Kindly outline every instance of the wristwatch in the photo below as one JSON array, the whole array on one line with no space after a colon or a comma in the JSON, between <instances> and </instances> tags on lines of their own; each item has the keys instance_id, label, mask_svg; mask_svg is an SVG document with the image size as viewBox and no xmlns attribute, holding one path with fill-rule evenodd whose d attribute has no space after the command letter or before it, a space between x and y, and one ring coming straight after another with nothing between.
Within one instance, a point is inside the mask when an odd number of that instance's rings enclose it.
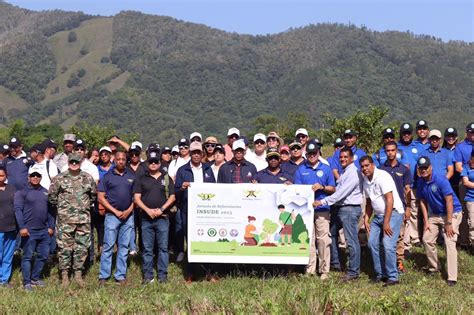
<instances>
[{"instance_id":1,"label":"wristwatch","mask_svg":"<svg viewBox=\"0 0 474 315\"><path fill-rule=\"evenodd\" d=\"M444 224L448 225L452 225L452 221L448 221Z\"/></svg>"}]
</instances>

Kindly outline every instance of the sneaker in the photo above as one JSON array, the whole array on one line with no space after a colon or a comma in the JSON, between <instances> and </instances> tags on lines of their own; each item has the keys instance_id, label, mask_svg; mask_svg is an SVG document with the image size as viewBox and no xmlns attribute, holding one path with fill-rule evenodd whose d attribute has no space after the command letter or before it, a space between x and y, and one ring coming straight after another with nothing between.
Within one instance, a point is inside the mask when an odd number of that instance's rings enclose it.
<instances>
[{"instance_id":1,"label":"sneaker","mask_svg":"<svg viewBox=\"0 0 474 315\"><path fill-rule=\"evenodd\" d=\"M193 281L192 276L186 276L185 279L186 284L192 284Z\"/></svg>"},{"instance_id":2,"label":"sneaker","mask_svg":"<svg viewBox=\"0 0 474 315\"><path fill-rule=\"evenodd\" d=\"M0 283L0 287L9 289L13 289L13 285L12 285L9 283Z\"/></svg>"},{"instance_id":3,"label":"sneaker","mask_svg":"<svg viewBox=\"0 0 474 315\"><path fill-rule=\"evenodd\" d=\"M347 274L343 276L341 280L344 282L350 282L350 281L358 279L360 277L357 275L351 275Z\"/></svg>"},{"instance_id":4,"label":"sneaker","mask_svg":"<svg viewBox=\"0 0 474 315\"><path fill-rule=\"evenodd\" d=\"M24 290L28 292L32 292L33 290L33 288L31 284L25 284L23 288L24 288Z\"/></svg>"},{"instance_id":5,"label":"sneaker","mask_svg":"<svg viewBox=\"0 0 474 315\"><path fill-rule=\"evenodd\" d=\"M383 285L383 287L393 286L394 285L398 285L400 282L397 280L390 280L386 281Z\"/></svg>"},{"instance_id":6,"label":"sneaker","mask_svg":"<svg viewBox=\"0 0 474 315\"><path fill-rule=\"evenodd\" d=\"M183 252L179 252L178 256L177 254L176 262L180 263L181 262L184 260L184 254Z\"/></svg>"},{"instance_id":7,"label":"sneaker","mask_svg":"<svg viewBox=\"0 0 474 315\"><path fill-rule=\"evenodd\" d=\"M32 280L31 283L32 286L35 287L44 287L46 285L44 281L40 280Z\"/></svg>"},{"instance_id":8,"label":"sneaker","mask_svg":"<svg viewBox=\"0 0 474 315\"><path fill-rule=\"evenodd\" d=\"M115 279L115 283L118 285L123 286L126 284L126 279L123 279L119 280Z\"/></svg>"},{"instance_id":9,"label":"sneaker","mask_svg":"<svg viewBox=\"0 0 474 315\"><path fill-rule=\"evenodd\" d=\"M136 256L138 253L136 250L133 250L129 252L129 255L132 257Z\"/></svg>"},{"instance_id":10,"label":"sneaker","mask_svg":"<svg viewBox=\"0 0 474 315\"><path fill-rule=\"evenodd\" d=\"M162 284L168 283L166 282L168 281L167 278L161 278L157 280L159 281L158 282Z\"/></svg>"},{"instance_id":11,"label":"sneaker","mask_svg":"<svg viewBox=\"0 0 474 315\"><path fill-rule=\"evenodd\" d=\"M216 283L219 282L219 277L215 275L207 275L206 278L207 281L212 283Z\"/></svg>"}]
</instances>

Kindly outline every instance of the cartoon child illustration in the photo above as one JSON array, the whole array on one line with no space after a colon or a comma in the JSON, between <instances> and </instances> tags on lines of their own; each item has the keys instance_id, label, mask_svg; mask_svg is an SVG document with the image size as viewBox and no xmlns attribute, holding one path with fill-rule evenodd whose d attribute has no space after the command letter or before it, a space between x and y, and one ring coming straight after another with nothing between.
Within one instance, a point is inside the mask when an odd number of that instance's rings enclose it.
<instances>
[{"instance_id":1,"label":"cartoon child illustration","mask_svg":"<svg viewBox=\"0 0 474 315\"><path fill-rule=\"evenodd\" d=\"M248 225L246 225L245 230L244 238L245 242L241 245L246 246L255 246L257 245L257 241L255 238L256 234L257 236L256 228L254 224L256 220L256 218L252 216L248 216Z\"/></svg>"},{"instance_id":2,"label":"cartoon child illustration","mask_svg":"<svg viewBox=\"0 0 474 315\"><path fill-rule=\"evenodd\" d=\"M290 214L290 212L285 211L285 207L282 203L277 207L280 212L279 218L279 222L282 227L279 233L281 236L280 241L281 239L281 246L285 246L285 238L286 240L287 246L291 246L292 236L293 224L295 220L295 214L293 210Z\"/></svg>"}]
</instances>

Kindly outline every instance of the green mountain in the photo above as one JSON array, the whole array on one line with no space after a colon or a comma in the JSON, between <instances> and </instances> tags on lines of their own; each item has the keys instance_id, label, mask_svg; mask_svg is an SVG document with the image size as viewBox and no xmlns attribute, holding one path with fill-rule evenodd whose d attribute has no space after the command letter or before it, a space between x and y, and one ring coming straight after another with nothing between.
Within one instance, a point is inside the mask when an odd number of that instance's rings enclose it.
<instances>
[{"instance_id":1,"label":"green mountain","mask_svg":"<svg viewBox=\"0 0 474 315\"><path fill-rule=\"evenodd\" d=\"M322 127L324 113L342 116L370 105L383 105L390 108L393 119L414 121L422 117L441 129L449 125L463 128L474 116L474 43L446 42L429 36L398 32L376 32L350 25L332 24L311 25L273 35L261 36L240 35L166 17L127 11L112 17L89 16L82 13L55 11L33 12L0 2L0 114L3 125L16 118L24 118L27 122L60 124L65 129L79 122L102 125L109 124L120 131L138 133L145 142L155 140L168 143L199 129L204 135L213 134L223 138L228 127L235 126L247 133L253 131L255 119L264 114L286 117L289 111L308 113L315 129Z\"/></svg>"}]
</instances>

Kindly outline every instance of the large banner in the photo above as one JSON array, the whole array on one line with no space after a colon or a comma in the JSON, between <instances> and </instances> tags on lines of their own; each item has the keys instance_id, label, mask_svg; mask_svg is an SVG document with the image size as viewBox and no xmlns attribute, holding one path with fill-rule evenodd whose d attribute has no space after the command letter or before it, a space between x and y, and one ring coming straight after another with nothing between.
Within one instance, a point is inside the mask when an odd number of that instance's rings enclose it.
<instances>
[{"instance_id":1,"label":"large banner","mask_svg":"<svg viewBox=\"0 0 474 315\"><path fill-rule=\"evenodd\" d=\"M312 234L314 213L312 205L314 193L309 185L251 184L205 184L192 183L188 192L188 261L193 262L262 264L307 264L309 259L309 239Z\"/></svg>"}]
</instances>

